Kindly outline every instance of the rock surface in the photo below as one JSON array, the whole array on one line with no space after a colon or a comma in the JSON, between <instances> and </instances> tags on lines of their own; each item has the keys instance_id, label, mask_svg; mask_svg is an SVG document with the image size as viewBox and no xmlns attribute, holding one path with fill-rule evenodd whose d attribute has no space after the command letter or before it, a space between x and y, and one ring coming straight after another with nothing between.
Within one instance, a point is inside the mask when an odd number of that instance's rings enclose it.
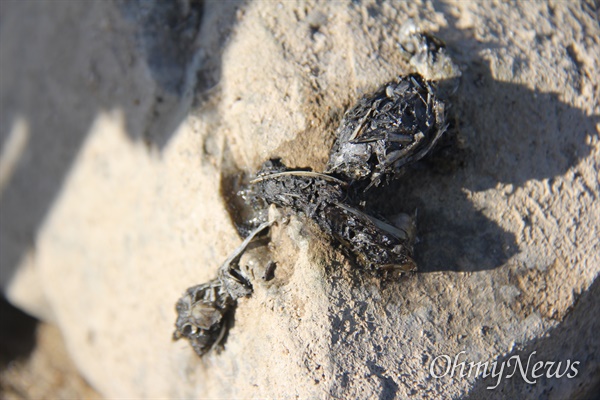
<instances>
[{"instance_id":1,"label":"rock surface","mask_svg":"<svg viewBox=\"0 0 600 400\"><path fill-rule=\"evenodd\" d=\"M50 398L59 399L102 399L101 395L92 389L81 377L66 350L60 333L56 326L42 322L37 328L35 334L35 347L26 359L13 359L5 365L5 359L0 359L0 394L2 399L9 400L36 399ZM15 337L11 345L18 343L24 339L21 337Z\"/></svg>"},{"instance_id":2,"label":"rock surface","mask_svg":"<svg viewBox=\"0 0 600 400\"><path fill-rule=\"evenodd\" d=\"M59 3L3 2L0 17L0 96L2 103L0 177L2 285L11 302L59 326L73 359L86 379L106 397L246 397L513 398L516 392L534 398L585 397L599 387L598 313L600 258L599 168L600 164L599 43L598 10L592 3L501 4L440 1L393 5L377 2L333 3L249 2L221 5L182 1L170 6L159 3ZM199 359L185 342L171 342L175 301L187 287L210 280L227 255L242 241L234 228L241 210L234 208L232 188L241 173L254 172L268 157L281 157L288 166L324 168L340 116L360 95L410 69L398 50L398 29L408 18L444 39L464 75L452 106L459 140L410 170L404 178L371 200L386 214L418 210L417 272L386 284L361 270L308 221L291 216L273 229L271 251L277 265L273 281L257 283L252 297L240 301L223 350ZM435 378L429 369L436 356L461 354L462 360L500 363L520 354L524 363L534 350L534 361L581 361L575 378L542 378L530 385L517 375L488 390L496 381L473 375Z\"/></svg>"}]
</instances>

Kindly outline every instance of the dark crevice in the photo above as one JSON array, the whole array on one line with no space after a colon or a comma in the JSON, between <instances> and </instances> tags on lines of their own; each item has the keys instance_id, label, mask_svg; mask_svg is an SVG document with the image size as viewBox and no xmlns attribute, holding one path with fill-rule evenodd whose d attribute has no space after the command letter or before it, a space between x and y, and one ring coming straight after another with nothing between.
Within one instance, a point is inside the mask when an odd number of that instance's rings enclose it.
<instances>
[{"instance_id":1,"label":"dark crevice","mask_svg":"<svg viewBox=\"0 0 600 400\"><path fill-rule=\"evenodd\" d=\"M21 311L12 305L2 296L0 296L0 370L5 368L10 362L28 357L35 347L36 331L38 324L38 320Z\"/></svg>"}]
</instances>

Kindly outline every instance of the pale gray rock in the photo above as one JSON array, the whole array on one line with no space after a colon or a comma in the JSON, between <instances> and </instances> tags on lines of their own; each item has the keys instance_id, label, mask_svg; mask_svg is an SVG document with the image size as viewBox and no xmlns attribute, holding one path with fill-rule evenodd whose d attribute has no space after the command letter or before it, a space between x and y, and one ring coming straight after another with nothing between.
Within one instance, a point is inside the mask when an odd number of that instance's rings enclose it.
<instances>
[{"instance_id":1,"label":"pale gray rock","mask_svg":"<svg viewBox=\"0 0 600 400\"><path fill-rule=\"evenodd\" d=\"M58 325L77 366L90 383L108 397L177 397L512 398L517 394L535 398L587 397L598 387L598 275L600 271L599 210L600 121L597 8L591 3L531 3L419 2L404 4L369 2L249 2L226 5L180 1L170 8L157 2L143 8L105 2L3 2L0 15L1 119L0 185L2 286L10 301ZM222 351L199 358L185 342L170 342L175 320L174 303L188 287L210 280L231 251L242 241L234 228L241 218L231 193L240 174L254 172L269 157L282 157L286 165L323 170L342 113L362 95L412 68L399 49L400 26L408 20L444 39L463 76L451 105L458 136L370 201L387 215L418 211L416 257L420 271L386 283L360 270L340 248L331 245L311 222L279 210L280 223L273 227L270 252L277 266L273 280L257 280L252 297L240 299ZM520 353L523 363L535 350L534 361L580 361L576 377L542 378L530 385L517 375L488 390L496 382L475 376L435 378L429 369L436 356L461 354L467 362L503 362Z\"/></svg>"}]
</instances>

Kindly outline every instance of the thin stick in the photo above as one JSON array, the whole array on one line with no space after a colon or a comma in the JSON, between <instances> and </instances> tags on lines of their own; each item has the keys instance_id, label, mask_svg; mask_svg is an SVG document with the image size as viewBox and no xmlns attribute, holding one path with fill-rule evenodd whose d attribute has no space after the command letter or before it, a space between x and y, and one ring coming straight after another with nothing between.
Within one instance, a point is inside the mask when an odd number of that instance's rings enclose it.
<instances>
[{"instance_id":1,"label":"thin stick","mask_svg":"<svg viewBox=\"0 0 600 400\"><path fill-rule=\"evenodd\" d=\"M304 176L318 178L338 183L346 186L346 182L329 175L324 174L310 171L283 171L285 172L280 172L258 177L254 179L248 183L253 184L263 181L267 179L271 179L276 178L282 176Z\"/></svg>"},{"instance_id":2,"label":"thin stick","mask_svg":"<svg viewBox=\"0 0 600 400\"><path fill-rule=\"evenodd\" d=\"M354 208L348 206L342 203L335 202L334 204L346 211L351 213L362 218L365 218L371 221L374 225L398 238L398 239L407 240L409 237L408 233L403 230L378 219L360 211Z\"/></svg>"},{"instance_id":3,"label":"thin stick","mask_svg":"<svg viewBox=\"0 0 600 400\"><path fill-rule=\"evenodd\" d=\"M275 221L267 221L258 227L249 234L246 238L234 251L225 261L219 269L226 269L240 258L242 254L253 239L264 230L272 225Z\"/></svg>"}]
</instances>

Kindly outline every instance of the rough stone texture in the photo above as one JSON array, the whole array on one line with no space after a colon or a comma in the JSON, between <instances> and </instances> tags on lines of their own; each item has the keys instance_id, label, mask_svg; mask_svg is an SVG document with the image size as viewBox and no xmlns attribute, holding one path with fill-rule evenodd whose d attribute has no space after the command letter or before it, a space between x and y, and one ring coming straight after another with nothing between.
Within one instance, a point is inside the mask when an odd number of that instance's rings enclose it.
<instances>
[{"instance_id":1,"label":"rough stone texture","mask_svg":"<svg viewBox=\"0 0 600 400\"><path fill-rule=\"evenodd\" d=\"M82 374L107 397L431 397L563 398L589 396L599 386L598 275L600 270L599 215L600 116L598 7L590 3L535 3L501 4L447 1L400 4L372 2L336 3L254 2L204 5L182 1L172 8L158 1L145 8L118 3L62 3L2 2L0 33L1 158L0 173L2 283L10 301L58 325ZM240 173L255 171L267 157L280 156L287 165L323 169L340 115L361 95L408 69L397 48L398 27L409 18L444 39L464 73L453 107L461 145L458 159L444 166L443 151L410 170L402 180L372 199L383 213L418 212L417 272L385 284L360 270L308 222L294 217L272 230L272 254L278 265L273 281L257 284L254 296L240 301L224 350L199 359L185 342L171 343L175 301L186 288L212 278L220 264L241 241L235 229L230 187ZM487 391L492 381L473 376L435 379L428 370L433 358L443 354L454 356L464 350L469 361L501 361L536 351L535 360L581 361L576 378L542 379L532 386L516 376Z\"/></svg>"}]
</instances>

